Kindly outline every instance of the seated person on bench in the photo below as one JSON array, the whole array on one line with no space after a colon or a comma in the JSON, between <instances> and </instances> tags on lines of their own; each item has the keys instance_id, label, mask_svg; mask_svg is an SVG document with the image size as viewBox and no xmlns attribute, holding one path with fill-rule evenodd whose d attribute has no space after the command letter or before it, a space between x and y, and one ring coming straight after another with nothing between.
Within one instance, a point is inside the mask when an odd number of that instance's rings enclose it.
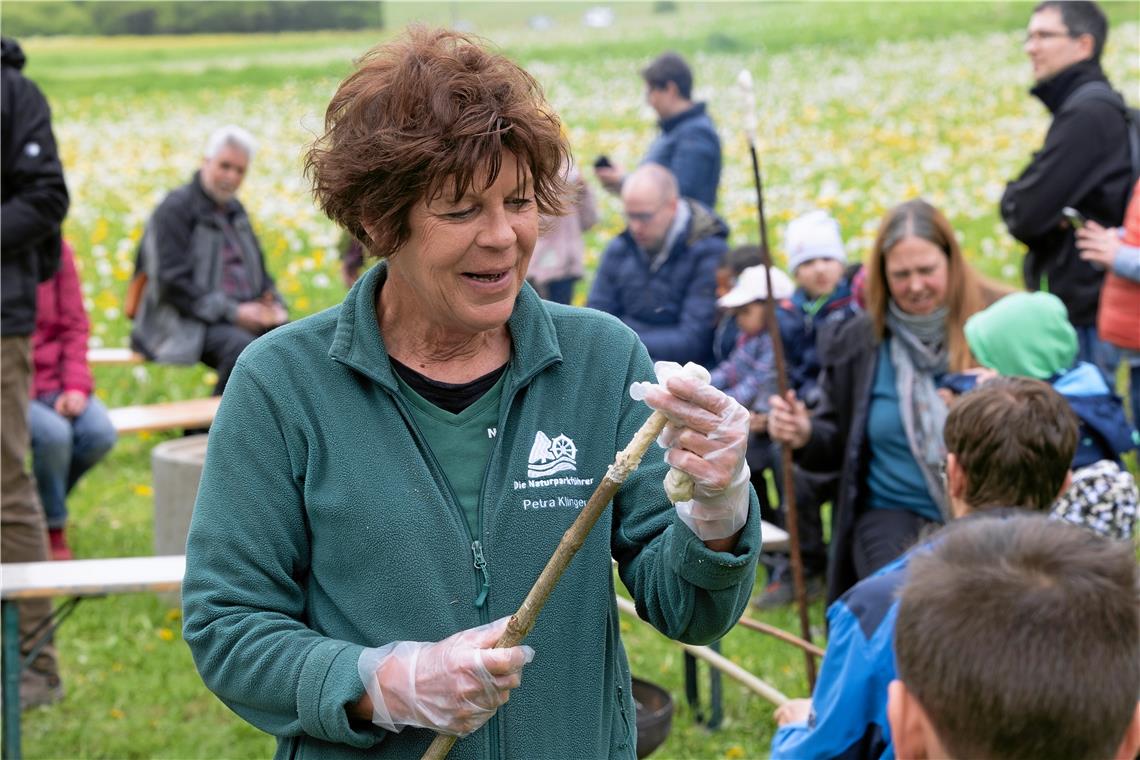
<instances>
[{"instance_id":1,"label":"seated person on bench","mask_svg":"<svg viewBox=\"0 0 1140 760\"><path fill-rule=\"evenodd\" d=\"M67 518L66 498L81 476L108 453L116 441L116 433L103 404L92 395L93 379L86 357L89 327L71 245L63 241L59 272L38 286L36 324L32 342L34 372L32 394L28 416L35 480L46 517L52 558L60 561L73 558L64 532Z\"/></svg>"},{"instance_id":2,"label":"seated person on bench","mask_svg":"<svg viewBox=\"0 0 1140 760\"><path fill-rule=\"evenodd\" d=\"M186 365L200 361L215 369L218 375L214 396L222 393L238 355L256 337L288 321L284 303L265 267L262 251L245 211L236 196L256 147L248 131L232 125L217 129L208 139L201 168L187 184L172 191L157 208L148 223L138 254L137 270L147 277L134 321L130 346L154 361Z\"/></svg>"}]
</instances>

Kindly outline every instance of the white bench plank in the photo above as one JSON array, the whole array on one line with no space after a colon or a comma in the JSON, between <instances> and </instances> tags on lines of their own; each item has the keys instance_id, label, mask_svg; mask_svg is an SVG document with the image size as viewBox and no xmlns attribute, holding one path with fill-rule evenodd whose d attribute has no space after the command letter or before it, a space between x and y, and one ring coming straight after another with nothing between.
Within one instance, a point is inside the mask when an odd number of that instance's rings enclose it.
<instances>
[{"instance_id":1,"label":"white bench plank","mask_svg":"<svg viewBox=\"0 0 1140 760\"><path fill-rule=\"evenodd\" d=\"M142 363L146 360L144 356L126 347L98 347L87 349L87 361L89 365L130 365Z\"/></svg>"},{"instance_id":2,"label":"white bench plank","mask_svg":"<svg viewBox=\"0 0 1140 760\"><path fill-rule=\"evenodd\" d=\"M784 530L768 522L761 520L762 547L762 551L771 552L786 552L790 551L790 538L788 533Z\"/></svg>"},{"instance_id":3,"label":"white bench plank","mask_svg":"<svg viewBox=\"0 0 1140 760\"><path fill-rule=\"evenodd\" d=\"M185 556L169 556L15 563L0 564L0 597L7 599L27 599L60 596L90 596L119 593L179 591L185 570Z\"/></svg>"},{"instance_id":4,"label":"white bench plank","mask_svg":"<svg viewBox=\"0 0 1140 760\"><path fill-rule=\"evenodd\" d=\"M208 427L212 422L217 412L221 400L220 396L154 404L122 407L109 410L109 417L114 428L119 433Z\"/></svg>"}]
</instances>

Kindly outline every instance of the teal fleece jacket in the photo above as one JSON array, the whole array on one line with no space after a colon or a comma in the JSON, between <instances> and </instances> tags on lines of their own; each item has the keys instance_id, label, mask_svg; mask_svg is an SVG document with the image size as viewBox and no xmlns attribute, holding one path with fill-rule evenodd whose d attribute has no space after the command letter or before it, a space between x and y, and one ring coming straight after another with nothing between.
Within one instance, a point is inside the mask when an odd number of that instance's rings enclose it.
<instances>
[{"instance_id":1,"label":"teal fleece jacket","mask_svg":"<svg viewBox=\"0 0 1140 760\"><path fill-rule=\"evenodd\" d=\"M549 304L524 285L509 322L513 348L482 491L480 543L490 590L482 607L475 604L485 577L473 564L473 541L433 454L423 444L385 352L373 305L387 273L382 263L359 280L342 305L278 329L248 346L233 371L214 425L188 539L183 632L205 684L237 714L278 738L277 758L421 757L433 734L413 727L396 734L349 719L344 708L364 695L356 664L362 649L400 640L434 641L514 612L601 477L650 412L627 395L631 381L652 379L652 366L636 335L616 319L592 310ZM603 514L544 608L528 641L537 653L508 702L484 727L455 743L451 758L634 758L636 729L628 663L620 639L610 555L643 618L669 637L693 643L714 641L731 628L748 602L760 543L757 498L752 492L749 518L735 552L711 552L676 516L661 487L668 466L655 446ZM544 450L561 453L560 468L542 460ZM541 477L528 474L532 464L544 465Z\"/></svg>"}]
</instances>

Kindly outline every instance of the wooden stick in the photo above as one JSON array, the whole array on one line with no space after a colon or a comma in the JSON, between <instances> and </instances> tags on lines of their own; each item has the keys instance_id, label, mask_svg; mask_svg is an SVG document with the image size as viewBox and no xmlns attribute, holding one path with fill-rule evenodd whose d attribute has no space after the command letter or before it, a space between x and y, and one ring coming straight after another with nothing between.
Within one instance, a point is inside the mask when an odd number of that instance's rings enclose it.
<instances>
[{"instance_id":1,"label":"wooden stick","mask_svg":"<svg viewBox=\"0 0 1140 760\"><path fill-rule=\"evenodd\" d=\"M786 369L783 343L776 317L771 278L772 259L769 246L758 152L755 96L750 72L743 70L739 78L745 101L745 129L749 144L756 196L761 241L760 250L766 277L767 297L764 302L766 326L772 343L779 396L786 399L789 386ZM799 531L793 472L793 454L790 446L781 444L782 477L784 494L786 527L789 537L793 585L803 639L810 642L811 636L805 580L800 548ZM815 662L812 655L805 651L805 664L809 690L814 690L816 675Z\"/></svg>"},{"instance_id":2,"label":"wooden stick","mask_svg":"<svg viewBox=\"0 0 1140 760\"><path fill-rule=\"evenodd\" d=\"M737 624L743 627L772 636L780 640L797 647L815 656L823 658L824 650L819 647L784 630L756 620L747 616L742 616Z\"/></svg>"},{"instance_id":3,"label":"wooden stick","mask_svg":"<svg viewBox=\"0 0 1140 760\"><path fill-rule=\"evenodd\" d=\"M531 631L540 612L550 594L591 530L619 488L638 465L651 444L658 438L668 419L660 412L654 411L625 448L617 454L613 463L576 519L564 533L557 548L516 613L512 615L506 630L494 648L508 648L519 645ZM423 760L443 760L458 737L440 734L436 737L423 756Z\"/></svg>"},{"instance_id":4,"label":"wooden stick","mask_svg":"<svg viewBox=\"0 0 1140 760\"><path fill-rule=\"evenodd\" d=\"M781 706L788 701L788 697L758 677L708 647L675 642L695 657L702 659L718 670L741 683L755 693L771 702L777 706ZM630 601L622 597L617 597L617 603L620 611L632 615L640 620L634 604Z\"/></svg>"},{"instance_id":5,"label":"wooden stick","mask_svg":"<svg viewBox=\"0 0 1140 760\"><path fill-rule=\"evenodd\" d=\"M726 675L741 683L755 693L779 707L789 701L788 697L750 672L707 647L681 643L682 647L692 655L705 661Z\"/></svg>"}]
</instances>

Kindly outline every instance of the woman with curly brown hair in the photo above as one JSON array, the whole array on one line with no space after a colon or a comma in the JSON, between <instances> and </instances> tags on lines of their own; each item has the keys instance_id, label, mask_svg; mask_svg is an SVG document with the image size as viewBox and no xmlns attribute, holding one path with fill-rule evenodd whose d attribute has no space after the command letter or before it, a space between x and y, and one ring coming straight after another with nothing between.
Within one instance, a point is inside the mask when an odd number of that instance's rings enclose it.
<instances>
[{"instance_id":1,"label":"woman with curly brown hair","mask_svg":"<svg viewBox=\"0 0 1140 760\"><path fill-rule=\"evenodd\" d=\"M207 685L238 714L279 738L277 757L361 757L368 749L383 756L419 757L437 731L461 736L454 757L635 757L635 714L614 596L611 555L643 616L668 636L688 641L714 641L730 628L747 603L759 546L758 511L744 462L748 414L742 407L704 383L679 377L651 387L645 401L670 416L665 459L650 455L622 487L548 602L525 647L491 648L612 460L651 411L628 394L632 382L653 380L653 367L635 334L607 315L541 301L525 280L541 213L558 212L567 147L536 82L516 65L460 34L414 30L406 38L373 50L341 85L328 108L325 132L308 154L307 166L320 207L382 260L357 281L342 305L280 329L251 344L236 366L214 426L187 547L185 636ZM694 497L671 506L660 485L670 463L694 475Z\"/></svg>"},{"instance_id":2,"label":"woman with curly brown hair","mask_svg":"<svg viewBox=\"0 0 1140 760\"><path fill-rule=\"evenodd\" d=\"M843 325L821 356L821 401L809 416L802 402L774 398L768 425L771 437L796 449L797 461L809 470L841 472L832 518L833 526L828 577L828 602L837 598L849 587L899 556L926 526L946 521L947 504L940 472L945 455L942 433L948 396L972 380L966 372L975 366L962 329L967 318L1007 292L978 276L964 259L950 222L938 209L919 198L892 208L883 219L867 265L867 311Z\"/></svg>"}]
</instances>

